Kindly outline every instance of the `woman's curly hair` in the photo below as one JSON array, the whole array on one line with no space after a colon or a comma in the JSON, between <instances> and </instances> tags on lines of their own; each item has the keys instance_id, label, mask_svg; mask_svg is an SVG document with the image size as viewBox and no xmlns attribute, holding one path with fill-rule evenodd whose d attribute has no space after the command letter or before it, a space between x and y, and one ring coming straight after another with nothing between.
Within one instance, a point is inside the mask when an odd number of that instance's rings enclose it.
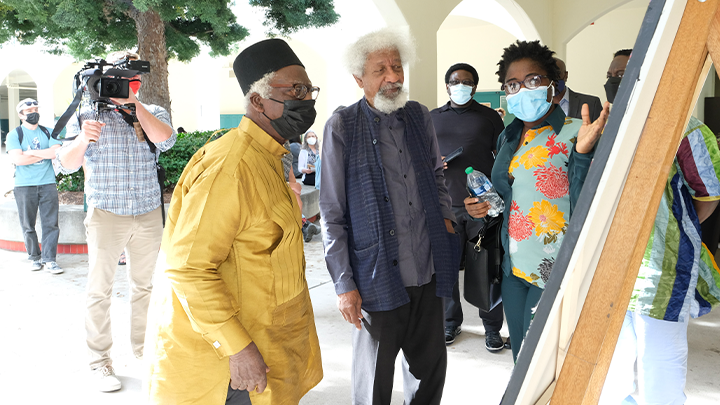
<instances>
[{"instance_id":1,"label":"woman's curly hair","mask_svg":"<svg viewBox=\"0 0 720 405\"><path fill-rule=\"evenodd\" d=\"M548 77L553 81L557 81L560 76L560 72L553 55L556 53L544 45L541 45L539 41L518 41L505 48L501 59L498 63L499 69L496 73L500 83L504 84L508 68L512 62L524 59L529 59L533 61L546 71Z\"/></svg>"}]
</instances>

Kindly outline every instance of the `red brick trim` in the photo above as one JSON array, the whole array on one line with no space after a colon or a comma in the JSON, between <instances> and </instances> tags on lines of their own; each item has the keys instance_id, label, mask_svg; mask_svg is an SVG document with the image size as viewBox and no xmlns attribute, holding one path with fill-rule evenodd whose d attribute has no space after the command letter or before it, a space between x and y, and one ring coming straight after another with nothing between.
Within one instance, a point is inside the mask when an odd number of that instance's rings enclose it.
<instances>
[{"instance_id":1,"label":"red brick trim","mask_svg":"<svg viewBox=\"0 0 720 405\"><path fill-rule=\"evenodd\" d=\"M68 254L88 254L87 244L59 244L58 246L57 253ZM23 242L10 241L0 240L0 249L23 252L26 251L25 247Z\"/></svg>"}]
</instances>

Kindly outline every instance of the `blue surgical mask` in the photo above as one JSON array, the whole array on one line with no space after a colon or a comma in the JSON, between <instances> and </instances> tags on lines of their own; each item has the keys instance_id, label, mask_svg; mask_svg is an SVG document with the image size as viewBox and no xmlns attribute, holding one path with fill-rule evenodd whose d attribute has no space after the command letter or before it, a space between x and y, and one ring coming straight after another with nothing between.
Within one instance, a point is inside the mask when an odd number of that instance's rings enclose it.
<instances>
[{"instance_id":1,"label":"blue surgical mask","mask_svg":"<svg viewBox=\"0 0 720 405\"><path fill-rule=\"evenodd\" d=\"M552 102L547 102L548 94L548 86L541 86L532 90L522 87L518 93L507 96L508 112L514 115L519 119L525 122L533 122L538 120L546 114L552 105ZM553 90L550 98L554 97L554 87L550 86Z\"/></svg>"},{"instance_id":2,"label":"blue surgical mask","mask_svg":"<svg viewBox=\"0 0 720 405\"><path fill-rule=\"evenodd\" d=\"M450 97L453 102L458 105L463 105L467 103L471 100L472 87L466 85L460 84L456 84L458 85L450 86Z\"/></svg>"}]
</instances>

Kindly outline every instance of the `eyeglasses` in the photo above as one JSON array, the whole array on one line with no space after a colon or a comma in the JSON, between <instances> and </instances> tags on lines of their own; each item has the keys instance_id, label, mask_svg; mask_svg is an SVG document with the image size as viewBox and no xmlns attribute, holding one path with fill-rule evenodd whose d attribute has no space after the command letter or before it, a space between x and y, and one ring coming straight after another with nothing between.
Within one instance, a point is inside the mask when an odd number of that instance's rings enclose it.
<instances>
[{"instance_id":1,"label":"eyeglasses","mask_svg":"<svg viewBox=\"0 0 720 405\"><path fill-rule=\"evenodd\" d=\"M31 105L37 106L38 104L38 102L36 101L26 101L23 103L27 106L33 106Z\"/></svg>"},{"instance_id":2,"label":"eyeglasses","mask_svg":"<svg viewBox=\"0 0 720 405\"><path fill-rule=\"evenodd\" d=\"M471 80L465 80L461 81L457 80L452 80L448 82L449 87L450 86L454 86L460 84L466 85L467 86L474 87L475 85L475 83Z\"/></svg>"},{"instance_id":3,"label":"eyeglasses","mask_svg":"<svg viewBox=\"0 0 720 405\"><path fill-rule=\"evenodd\" d=\"M540 87L542 82L542 78L548 78L548 76L542 75L532 75L527 77L522 81L511 81L506 83L501 86L501 90L503 90L509 95L515 94L520 91L522 83L526 89L532 90Z\"/></svg>"},{"instance_id":4,"label":"eyeglasses","mask_svg":"<svg viewBox=\"0 0 720 405\"><path fill-rule=\"evenodd\" d=\"M311 99L314 100L318 97L320 88L316 86L309 87L303 84L297 84L290 86L270 86L276 88L292 88L294 91L294 97L299 100L303 100L307 95L309 91L311 94Z\"/></svg>"}]
</instances>

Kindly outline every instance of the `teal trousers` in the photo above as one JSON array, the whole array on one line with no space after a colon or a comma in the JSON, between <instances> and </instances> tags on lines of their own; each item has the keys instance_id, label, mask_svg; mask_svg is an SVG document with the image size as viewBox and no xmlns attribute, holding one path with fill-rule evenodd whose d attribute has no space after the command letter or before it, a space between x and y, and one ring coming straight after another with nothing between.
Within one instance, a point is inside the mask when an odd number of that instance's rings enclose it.
<instances>
[{"instance_id":1,"label":"teal trousers","mask_svg":"<svg viewBox=\"0 0 720 405\"><path fill-rule=\"evenodd\" d=\"M505 319L509 333L514 361L516 362L518 354L525 336L529 328L532 317L532 310L537 304L544 290L527 282L511 274L503 278L501 288L501 292L505 315Z\"/></svg>"}]
</instances>

